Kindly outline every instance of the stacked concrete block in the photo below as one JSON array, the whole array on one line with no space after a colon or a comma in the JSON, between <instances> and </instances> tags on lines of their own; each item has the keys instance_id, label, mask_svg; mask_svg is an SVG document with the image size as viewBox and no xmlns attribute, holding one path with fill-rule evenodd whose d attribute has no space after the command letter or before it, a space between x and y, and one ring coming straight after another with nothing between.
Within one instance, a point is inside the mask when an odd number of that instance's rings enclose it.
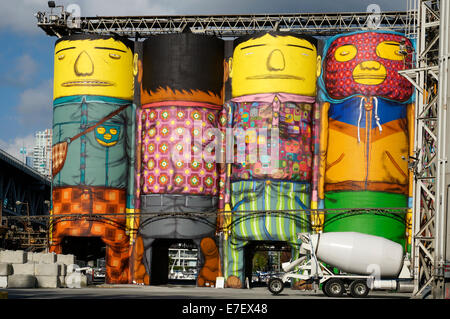
<instances>
[{"instance_id":1,"label":"stacked concrete block","mask_svg":"<svg viewBox=\"0 0 450 319\"><path fill-rule=\"evenodd\" d=\"M51 288L66 287L66 276L74 272L76 268L74 265L75 259L74 255L58 255L54 253L38 253L4 250L0 252L0 288ZM70 272L67 271L69 267Z\"/></svg>"},{"instance_id":2,"label":"stacked concrete block","mask_svg":"<svg viewBox=\"0 0 450 319\"><path fill-rule=\"evenodd\" d=\"M36 286L36 278L34 275L20 274L15 274L8 276L7 288L35 288Z\"/></svg>"},{"instance_id":3,"label":"stacked concrete block","mask_svg":"<svg viewBox=\"0 0 450 319\"><path fill-rule=\"evenodd\" d=\"M1 263L22 264L27 262L27 253L21 250L14 251L10 250L2 250L4 251L0 251L0 261Z\"/></svg>"},{"instance_id":4,"label":"stacked concrete block","mask_svg":"<svg viewBox=\"0 0 450 319\"><path fill-rule=\"evenodd\" d=\"M7 263L0 263L0 288L7 288L8 281L8 277L10 274L11 276L13 272L12 269L11 264Z\"/></svg>"},{"instance_id":5,"label":"stacked concrete block","mask_svg":"<svg viewBox=\"0 0 450 319\"><path fill-rule=\"evenodd\" d=\"M75 256L73 255L69 255L57 254L56 257L56 262L61 264L70 265L75 264Z\"/></svg>"},{"instance_id":6,"label":"stacked concrete block","mask_svg":"<svg viewBox=\"0 0 450 319\"><path fill-rule=\"evenodd\" d=\"M16 264L11 264L13 270L13 274L34 275L35 275L35 265L34 263L30 263L18 264L14 263Z\"/></svg>"},{"instance_id":7,"label":"stacked concrete block","mask_svg":"<svg viewBox=\"0 0 450 319\"><path fill-rule=\"evenodd\" d=\"M37 281L38 287L43 288L56 288L60 287L59 279L60 273L59 269L60 269L59 265L55 263L35 263L35 274ZM49 258L46 255L45 258Z\"/></svg>"}]
</instances>

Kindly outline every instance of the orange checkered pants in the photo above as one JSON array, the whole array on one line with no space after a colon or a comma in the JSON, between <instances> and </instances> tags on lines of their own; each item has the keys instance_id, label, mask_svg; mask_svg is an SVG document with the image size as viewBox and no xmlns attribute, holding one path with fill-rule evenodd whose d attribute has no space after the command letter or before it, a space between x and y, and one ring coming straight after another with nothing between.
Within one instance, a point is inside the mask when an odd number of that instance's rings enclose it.
<instances>
[{"instance_id":1,"label":"orange checkered pants","mask_svg":"<svg viewBox=\"0 0 450 319\"><path fill-rule=\"evenodd\" d=\"M106 246L106 275L105 282L116 284L123 283L129 283L130 274L129 265L129 255L130 251L129 242L129 237L126 233L126 217L125 213L126 205L126 197L125 190L100 187L60 187L52 189L53 205L51 225L51 239L50 252L62 253L62 239L67 236L80 237L100 237Z\"/></svg>"}]
</instances>

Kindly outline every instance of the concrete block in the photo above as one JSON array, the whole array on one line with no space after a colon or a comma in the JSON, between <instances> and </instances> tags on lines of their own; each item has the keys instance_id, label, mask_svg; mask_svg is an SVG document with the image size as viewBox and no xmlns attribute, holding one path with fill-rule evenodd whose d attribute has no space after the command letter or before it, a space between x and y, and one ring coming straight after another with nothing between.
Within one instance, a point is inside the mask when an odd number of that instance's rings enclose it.
<instances>
[{"instance_id":1,"label":"concrete block","mask_svg":"<svg viewBox=\"0 0 450 319\"><path fill-rule=\"evenodd\" d=\"M38 276L40 275L36 276L37 286L39 288L56 288L60 287L60 283L59 276L44 276L46 275Z\"/></svg>"},{"instance_id":2,"label":"concrete block","mask_svg":"<svg viewBox=\"0 0 450 319\"><path fill-rule=\"evenodd\" d=\"M58 276L60 275L59 270L59 265L57 264L52 264L38 263L40 264L35 264L35 275L38 276Z\"/></svg>"},{"instance_id":3,"label":"concrete block","mask_svg":"<svg viewBox=\"0 0 450 319\"><path fill-rule=\"evenodd\" d=\"M69 267L65 264L61 263L57 263L59 270L59 275L62 276L66 276L67 272L67 267Z\"/></svg>"},{"instance_id":4,"label":"concrete block","mask_svg":"<svg viewBox=\"0 0 450 319\"><path fill-rule=\"evenodd\" d=\"M22 264L11 264L13 269L13 274L33 275L35 275L35 264L33 263L26 263Z\"/></svg>"},{"instance_id":5,"label":"concrete block","mask_svg":"<svg viewBox=\"0 0 450 319\"><path fill-rule=\"evenodd\" d=\"M65 283L67 288L82 288L87 287L88 283L87 276L78 272L74 272L65 277Z\"/></svg>"},{"instance_id":6,"label":"concrete block","mask_svg":"<svg viewBox=\"0 0 450 319\"><path fill-rule=\"evenodd\" d=\"M36 253L31 252L27 252L27 263L31 263L34 262L34 254Z\"/></svg>"},{"instance_id":7,"label":"concrete block","mask_svg":"<svg viewBox=\"0 0 450 319\"><path fill-rule=\"evenodd\" d=\"M54 253L35 253L33 256L33 261L37 263L52 264L56 262L56 254Z\"/></svg>"},{"instance_id":8,"label":"concrete block","mask_svg":"<svg viewBox=\"0 0 450 319\"><path fill-rule=\"evenodd\" d=\"M5 251L0 251L0 263L9 263L13 264L13 263L17 264L22 263L26 263L27 261L27 253L21 250L14 251L10 250L3 250Z\"/></svg>"},{"instance_id":9,"label":"concrete block","mask_svg":"<svg viewBox=\"0 0 450 319\"><path fill-rule=\"evenodd\" d=\"M59 279L60 287L65 288L67 287L65 281L65 276L59 276Z\"/></svg>"},{"instance_id":10,"label":"concrete block","mask_svg":"<svg viewBox=\"0 0 450 319\"><path fill-rule=\"evenodd\" d=\"M14 275L15 274L8 276L8 288L35 288L36 286L36 277L32 275L22 275L20 274Z\"/></svg>"},{"instance_id":11,"label":"concrete block","mask_svg":"<svg viewBox=\"0 0 450 319\"><path fill-rule=\"evenodd\" d=\"M69 255L57 254L56 257L56 262L58 263L62 263L66 265L76 264L75 263L75 256L73 255Z\"/></svg>"},{"instance_id":12,"label":"concrete block","mask_svg":"<svg viewBox=\"0 0 450 319\"><path fill-rule=\"evenodd\" d=\"M8 286L8 276L0 276L0 288L7 288Z\"/></svg>"},{"instance_id":13,"label":"concrete block","mask_svg":"<svg viewBox=\"0 0 450 319\"><path fill-rule=\"evenodd\" d=\"M0 276L6 276L11 275L13 274L13 270L11 264L7 263L0 263Z\"/></svg>"}]
</instances>

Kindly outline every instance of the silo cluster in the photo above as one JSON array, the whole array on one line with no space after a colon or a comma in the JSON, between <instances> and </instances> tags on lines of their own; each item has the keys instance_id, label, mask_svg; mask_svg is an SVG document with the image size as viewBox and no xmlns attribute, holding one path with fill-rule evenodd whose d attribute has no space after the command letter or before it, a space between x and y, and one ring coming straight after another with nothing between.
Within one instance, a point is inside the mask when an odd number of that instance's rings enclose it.
<instances>
[{"instance_id":1,"label":"silo cluster","mask_svg":"<svg viewBox=\"0 0 450 319\"><path fill-rule=\"evenodd\" d=\"M211 35L189 33L151 35L141 42L115 36L75 35L60 38L55 45L55 67L53 113L53 172L51 250L55 252L74 253L82 242L88 247L101 243L106 264L106 283L166 284L169 265L168 250L175 244L186 244L197 250L195 283L199 286L216 286L216 277L223 277L227 288L244 288L252 272L252 260L260 245L287 247L289 257L295 259L299 254L298 232L358 232L380 236L396 241L408 249L408 227L412 197L412 175L408 168L408 158L412 155L414 130L414 97L412 85L396 71L411 68L414 43L402 34L385 31L363 31L337 35L324 40L296 33L272 31L252 34L227 41Z\"/></svg>"}]
</instances>

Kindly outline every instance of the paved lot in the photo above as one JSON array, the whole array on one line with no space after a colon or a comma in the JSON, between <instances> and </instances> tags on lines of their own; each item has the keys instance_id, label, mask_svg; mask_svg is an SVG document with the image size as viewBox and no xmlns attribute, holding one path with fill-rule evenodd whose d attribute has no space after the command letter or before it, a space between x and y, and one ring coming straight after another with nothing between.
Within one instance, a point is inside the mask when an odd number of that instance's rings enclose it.
<instances>
[{"instance_id":1,"label":"paved lot","mask_svg":"<svg viewBox=\"0 0 450 319\"><path fill-rule=\"evenodd\" d=\"M36 316L42 311L53 316L64 316L71 315L80 318L114 318L119 316L124 310L129 313L129 318L144 315L165 319L243 318L274 319L305 317L322 317L327 314L336 315L359 313L384 313L388 311L390 315L398 315L404 317L406 313L416 316L420 308L424 306L422 301L412 299L410 294L379 292L371 292L365 300L343 297L334 299L324 296L322 292L310 292L294 290L287 288L278 296L273 296L264 286L250 289L222 289L175 285L155 286L113 285L100 285L79 289L60 288L56 289L0 289L8 292L8 300L4 302L0 300L0 308L7 313L10 306L12 313L19 313L23 316Z\"/></svg>"},{"instance_id":2,"label":"paved lot","mask_svg":"<svg viewBox=\"0 0 450 319\"><path fill-rule=\"evenodd\" d=\"M112 299L218 299L252 299L269 300L292 299L330 299L321 292L293 290L289 288L285 288L281 294L277 296L272 295L265 287L260 287L249 289L222 289L188 286L173 285L157 286L115 285L100 285L77 289L60 288L56 289L0 289L8 292L8 299ZM369 294L368 299L409 299L411 295L403 293L394 293L373 291ZM338 299L354 299L345 296Z\"/></svg>"}]
</instances>

